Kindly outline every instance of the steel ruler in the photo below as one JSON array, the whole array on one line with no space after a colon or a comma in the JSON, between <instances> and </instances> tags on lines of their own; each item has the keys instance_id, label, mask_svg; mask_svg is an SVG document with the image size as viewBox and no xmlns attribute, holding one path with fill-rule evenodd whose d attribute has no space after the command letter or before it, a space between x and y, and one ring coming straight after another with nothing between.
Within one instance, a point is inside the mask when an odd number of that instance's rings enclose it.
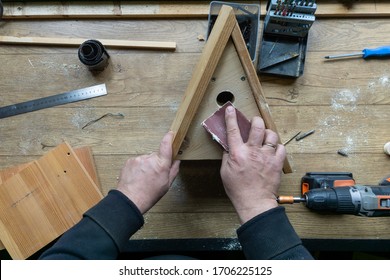
<instances>
[{"instance_id":1,"label":"steel ruler","mask_svg":"<svg viewBox=\"0 0 390 280\"><path fill-rule=\"evenodd\" d=\"M16 115L34 111L42 109L56 106L79 101L96 97L102 96L107 94L107 92L105 84L97 85L85 88L75 90L55 95L33 100L16 104L3 107L0 108L0 119Z\"/></svg>"}]
</instances>

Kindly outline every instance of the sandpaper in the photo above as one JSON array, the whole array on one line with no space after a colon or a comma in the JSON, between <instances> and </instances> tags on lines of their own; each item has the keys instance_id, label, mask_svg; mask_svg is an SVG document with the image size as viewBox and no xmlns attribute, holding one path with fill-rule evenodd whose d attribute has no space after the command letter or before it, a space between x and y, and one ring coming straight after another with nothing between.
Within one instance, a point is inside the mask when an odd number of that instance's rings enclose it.
<instances>
[{"instance_id":1,"label":"sandpaper","mask_svg":"<svg viewBox=\"0 0 390 280\"><path fill-rule=\"evenodd\" d=\"M220 108L215 112L208 118L202 122L202 126L206 129L206 131L210 133L213 139L217 142L227 151L229 151L227 138L225 118L225 111L228 106L233 106L232 102L227 102ZM250 121L245 117L246 116L235 107L237 118L237 120L243 142L246 143L248 139L251 126Z\"/></svg>"}]
</instances>

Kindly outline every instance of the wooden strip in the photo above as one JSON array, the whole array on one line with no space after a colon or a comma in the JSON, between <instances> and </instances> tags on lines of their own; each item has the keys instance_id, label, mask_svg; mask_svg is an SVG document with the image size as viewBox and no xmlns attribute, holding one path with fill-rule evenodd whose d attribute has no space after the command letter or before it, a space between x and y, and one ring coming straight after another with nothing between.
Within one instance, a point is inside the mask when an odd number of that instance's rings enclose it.
<instances>
[{"instance_id":1,"label":"wooden strip","mask_svg":"<svg viewBox=\"0 0 390 280\"><path fill-rule=\"evenodd\" d=\"M249 55L249 54L239 26L237 22L236 25L232 32L232 38L241 61L241 64L245 71L247 78L261 115L264 121L266 128L270 129L276 132L279 136L279 143L281 143L280 136L277 130L277 128L272 118L270 109L266 99L255 69ZM284 173L292 173L292 169L290 165L287 157L285 158L283 169Z\"/></svg>"},{"instance_id":2,"label":"wooden strip","mask_svg":"<svg viewBox=\"0 0 390 280\"><path fill-rule=\"evenodd\" d=\"M202 53L201 57L193 72L193 74L176 115L170 129L175 133L173 144L173 154L175 157L178 153L185 136L202 99L218 63L227 42L236 23L235 16L231 7L224 6L221 10L211 33Z\"/></svg>"},{"instance_id":3,"label":"wooden strip","mask_svg":"<svg viewBox=\"0 0 390 280\"><path fill-rule=\"evenodd\" d=\"M183 4L179 2L167 1L137 1L135 4L130 1L102 1L94 2L93 5L87 2L73 1L54 1L49 4L45 2L8 2L4 3L4 19L46 19L50 18L54 19L59 18L92 18L96 19L105 18L165 18L208 18L210 1L201 1ZM355 3L350 7L336 0L319 0L316 15L318 18L327 17L386 17L390 16L390 6L386 0L375 0L377 1L363 0ZM263 17L266 12L266 1L261 1L261 13ZM258 4L260 1L233 1L236 3L241 3Z\"/></svg>"},{"instance_id":4,"label":"wooden strip","mask_svg":"<svg viewBox=\"0 0 390 280\"><path fill-rule=\"evenodd\" d=\"M27 45L47 45L52 46L56 45L63 46L79 46L88 39L76 38L58 38L30 37L1 36L0 36L0 43L6 44ZM176 50L176 43L174 42L141 41L121 40L105 39L95 39L102 43L106 47L120 48L143 49L153 49L172 50Z\"/></svg>"}]
</instances>

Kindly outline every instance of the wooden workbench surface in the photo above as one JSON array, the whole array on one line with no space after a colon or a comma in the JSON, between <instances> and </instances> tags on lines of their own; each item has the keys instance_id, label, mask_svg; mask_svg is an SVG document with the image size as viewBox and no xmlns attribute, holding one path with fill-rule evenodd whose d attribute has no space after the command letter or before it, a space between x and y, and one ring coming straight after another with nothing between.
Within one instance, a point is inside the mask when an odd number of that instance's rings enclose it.
<instances>
[{"instance_id":1,"label":"wooden workbench surface","mask_svg":"<svg viewBox=\"0 0 390 280\"><path fill-rule=\"evenodd\" d=\"M120 169L127 158L155 151L164 133L168 131L204 45L198 36L206 37L207 18L172 19L119 19L20 20L7 20L0 23L1 35L17 36L70 37L166 41L177 41L176 52L107 49L111 56L108 68L95 76L78 60L76 48L16 46L0 46L0 107L106 82L108 92L107 96L12 117L0 120L0 169L34 159L65 140L75 147L88 145L92 147L103 194L116 186ZM390 113L390 73L388 60L370 60L356 59L328 62L323 59L325 55L350 52L387 44L390 25L388 18L366 18L330 19L319 18L310 30L307 57L303 76L297 79L289 79L266 76L259 77L283 142L299 131L316 130L315 134L299 142L293 141L287 146L289 160L293 168L293 174L283 175L280 194L299 194L301 176L310 171L348 171L353 173L358 184L375 184L390 171L390 157L383 154L383 145L390 140L388 125ZM180 173L169 192L145 217L145 226L132 238L143 239L222 237L235 237L239 223L233 208L224 192L219 173L220 161L187 161L182 163ZM340 215L336 216L311 213L302 205L286 206L289 218L301 238L312 239L390 239L390 218L367 218ZM107 113L122 113L126 118L120 119L108 117L83 129L84 124ZM336 153L341 148L350 155L344 158ZM272 98L286 98L289 102Z\"/></svg>"}]
</instances>

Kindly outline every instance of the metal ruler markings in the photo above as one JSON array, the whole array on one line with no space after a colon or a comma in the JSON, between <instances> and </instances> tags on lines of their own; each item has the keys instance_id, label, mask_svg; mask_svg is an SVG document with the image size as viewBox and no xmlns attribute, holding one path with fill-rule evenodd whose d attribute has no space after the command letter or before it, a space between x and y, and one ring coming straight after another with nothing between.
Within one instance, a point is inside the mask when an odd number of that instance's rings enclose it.
<instances>
[{"instance_id":1,"label":"metal ruler markings","mask_svg":"<svg viewBox=\"0 0 390 280\"><path fill-rule=\"evenodd\" d=\"M97 85L85 88L75 90L59 94L25 102L20 103L3 107L0 108L0 119L16 115L34 111L42 109L56 106L79 101L96 97L106 95L107 93L105 84Z\"/></svg>"}]
</instances>

